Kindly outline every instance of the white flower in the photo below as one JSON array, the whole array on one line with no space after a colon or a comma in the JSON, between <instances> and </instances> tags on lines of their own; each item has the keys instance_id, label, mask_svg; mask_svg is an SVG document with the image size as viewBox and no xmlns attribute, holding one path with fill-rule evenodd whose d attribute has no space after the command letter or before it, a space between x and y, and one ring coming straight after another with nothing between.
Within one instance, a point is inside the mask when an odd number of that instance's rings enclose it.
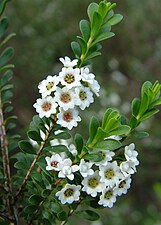
<instances>
[{"instance_id":1,"label":"white flower","mask_svg":"<svg viewBox=\"0 0 161 225\"><path fill-rule=\"evenodd\" d=\"M98 203L100 205L104 205L102 206L107 207L112 208L114 203L116 202L116 195L112 189L108 188L104 189L102 192L102 196L101 194L100 199Z\"/></svg>"},{"instance_id":2,"label":"white flower","mask_svg":"<svg viewBox=\"0 0 161 225\"><path fill-rule=\"evenodd\" d=\"M67 109L71 108L69 109L74 108L76 100L75 98L75 94L72 90L68 90L66 87L62 88L62 89L58 87L56 90L54 99L55 101L56 102L57 102L59 106L65 110L69 110Z\"/></svg>"},{"instance_id":3,"label":"white flower","mask_svg":"<svg viewBox=\"0 0 161 225\"><path fill-rule=\"evenodd\" d=\"M50 157L45 157L45 159L47 163L46 170L51 170L60 171L60 165L62 162L62 157L58 154L54 154Z\"/></svg>"},{"instance_id":4,"label":"white flower","mask_svg":"<svg viewBox=\"0 0 161 225\"><path fill-rule=\"evenodd\" d=\"M78 68L74 69L71 67L67 68L63 68L61 72L59 74L59 80L61 83L61 84L65 86L69 89L72 89L70 88L81 86L80 79L81 81L80 69Z\"/></svg>"},{"instance_id":5,"label":"white flower","mask_svg":"<svg viewBox=\"0 0 161 225\"><path fill-rule=\"evenodd\" d=\"M119 183L120 179L124 178L123 177L123 176L120 170L119 166L118 166L116 161L115 161L111 163L110 162L106 165L108 166L99 166L100 172L99 170L99 174L101 177L100 181L105 183L106 185L107 186L112 188L115 185Z\"/></svg>"},{"instance_id":6,"label":"white flower","mask_svg":"<svg viewBox=\"0 0 161 225\"><path fill-rule=\"evenodd\" d=\"M79 167L80 167L79 170L81 174L83 177L87 177L89 175L93 175L94 173L93 169L91 169L91 168L93 164L94 163L89 162L85 162L85 160L83 159L81 159Z\"/></svg>"},{"instance_id":7,"label":"white flower","mask_svg":"<svg viewBox=\"0 0 161 225\"><path fill-rule=\"evenodd\" d=\"M53 114L55 114L56 113L57 103L56 104L54 100L51 96L47 96L46 98L41 99L39 98L33 106L36 110L37 113L39 113L39 117L42 118L45 116L46 117L50 117L52 113Z\"/></svg>"},{"instance_id":8,"label":"white flower","mask_svg":"<svg viewBox=\"0 0 161 225\"><path fill-rule=\"evenodd\" d=\"M60 191L57 192L56 195L61 202L63 204L68 203L70 204L74 202L74 201L78 201L79 199L81 186L79 185L77 186L73 184L72 185L70 184L66 184L64 188Z\"/></svg>"},{"instance_id":9,"label":"white flower","mask_svg":"<svg viewBox=\"0 0 161 225\"><path fill-rule=\"evenodd\" d=\"M68 148L69 152L74 156L78 155L76 154L78 153L76 148L74 144L70 144Z\"/></svg>"},{"instance_id":10,"label":"white flower","mask_svg":"<svg viewBox=\"0 0 161 225\"><path fill-rule=\"evenodd\" d=\"M77 65L78 59L71 60L69 57L65 56L65 60L64 58L59 58L59 60L63 63L64 67L73 67Z\"/></svg>"},{"instance_id":11,"label":"white flower","mask_svg":"<svg viewBox=\"0 0 161 225\"><path fill-rule=\"evenodd\" d=\"M49 95L54 91L56 90L56 87L59 82L58 78L57 76L53 76L49 75L48 77L47 75L47 78L39 83L38 87L39 91L39 93L41 93L43 98L44 98Z\"/></svg>"},{"instance_id":12,"label":"white flower","mask_svg":"<svg viewBox=\"0 0 161 225\"><path fill-rule=\"evenodd\" d=\"M126 194L128 189L130 188L131 184L131 177L129 176L125 179L121 180L119 184L115 187L114 188L114 193L116 193L116 195L121 196L122 194Z\"/></svg>"},{"instance_id":13,"label":"white flower","mask_svg":"<svg viewBox=\"0 0 161 225\"><path fill-rule=\"evenodd\" d=\"M60 109L60 111L57 115L58 121L57 119L57 124L59 124L63 127L67 127L70 131L73 127L76 127L81 120L81 119L78 115L78 111L74 109L69 109L66 111L65 111L62 109Z\"/></svg>"},{"instance_id":14,"label":"white flower","mask_svg":"<svg viewBox=\"0 0 161 225\"><path fill-rule=\"evenodd\" d=\"M88 83L90 84L88 84L90 88L96 95L97 96L99 96L100 86L97 80L94 80L92 84Z\"/></svg>"},{"instance_id":15,"label":"white flower","mask_svg":"<svg viewBox=\"0 0 161 225\"><path fill-rule=\"evenodd\" d=\"M81 73L82 79L83 81L88 83L93 84L93 83L95 76L93 73L90 73L89 68L85 67L86 68L81 68Z\"/></svg>"},{"instance_id":16,"label":"white flower","mask_svg":"<svg viewBox=\"0 0 161 225\"><path fill-rule=\"evenodd\" d=\"M80 86L82 87L79 87L75 88L76 98L77 96L76 101L76 105L78 105L82 111L83 110L87 107L89 107L90 104L94 102L93 94L88 87Z\"/></svg>"},{"instance_id":17,"label":"white flower","mask_svg":"<svg viewBox=\"0 0 161 225\"><path fill-rule=\"evenodd\" d=\"M68 179L72 180L74 179L74 175L73 173L79 170L79 166L77 165L72 165L72 163L71 159L68 158L68 159L63 160L61 164L60 165L60 171L58 175L59 178L63 178L67 177Z\"/></svg>"},{"instance_id":18,"label":"white flower","mask_svg":"<svg viewBox=\"0 0 161 225\"><path fill-rule=\"evenodd\" d=\"M136 165L134 161L128 160L130 161L125 161L120 164L120 167L121 171L125 177L129 176L130 174L134 174L136 171Z\"/></svg>"},{"instance_id":19,"label":"white flower","mask_svg":"<svg viewBox=\"0 0 161 225\"><path fill-rule=\"evenodd\" d=\"M137 159L138 153L138 152L134 150L135 148L135 146L134 143L131 144L130 145L125 147L125 154L124 152L126 160L129 161L130 160L136 162L137 166L139 163Z\"/></svg>"},{"instance_id":20,"label":"white flower","mask_svg":"<svg viewBox=\"0 0 161 225\"><path fill-rule=\"evenodd\" d=\"M100 166L98 165L107 166L108 162L112 160L112 157L116 154L114 152L107 150L99 150L96 152L102 155L102 160L98 162L95 162L95 165Z\"/></svg>"},{"instance_id":21,"label":"white flower","mask_svg":"<svg viewBox=\"0 0 161 225\"><path fill-rule=\"evenodd\" d=\"M98 192L100 192L105 188L105 184L101 182L100 181L100 177L98 173L100 171L94 171L96 172L92 175L88 176L87 177L83 179L82 183L83 187L82 191L88 192L86 193L90 195L93 197L96 197Z\"/></svg>"}]
</instances>

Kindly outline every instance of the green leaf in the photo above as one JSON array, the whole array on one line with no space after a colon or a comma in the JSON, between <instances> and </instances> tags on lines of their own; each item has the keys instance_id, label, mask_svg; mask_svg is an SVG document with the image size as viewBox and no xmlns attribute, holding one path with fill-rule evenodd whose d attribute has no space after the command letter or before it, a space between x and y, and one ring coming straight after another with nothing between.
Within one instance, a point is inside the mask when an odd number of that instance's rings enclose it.
<instances>
[{"instance_id":1,"label":"green leaf","mask_svg":"<svg viewBox=\"0 0 161 225\"><path fill-rule=\"evenodd\" d=\"M0 48L4 46L12 37L16 36L16 34L14 33L12 33L8 35L0 44Z\"/></svg>"},{"instance_id":2,"label":"green leaf","mask_svg":"<svg viewBox=\"0 0 161 225\"><path fill-rule=\"evenodd\" d=\"M121 23L121 21L123 18L123 16L119 14L114 14L112 18L108 20L108 24L112 26L118 24L120 21Z\"/></svg>"},{"instance_id":3,"label":"green leaf","mask_svg":"<svg viewBox=\"0 0 161 225\"><path fill-rule=\"evenodd\" d=\"M115 150L121 147L122 146L121 142L118 141L113 139L109 139L102 141L97 143L97 144L93 146L95 149L106 150L111 150L109 151Z\"/></svg>"},{"instance_id":4,"label":"green leaf","mask_svg":"<svg viewBox=\"0 0 161 225\"><path fill-rule=\"evenodd\" d=\"M35 212L37 208L37 205L29 205L25 207L24 212L28 214L32 214L32 216Z\"/></svg>"},{"instance_id":5,"label":"green leaf","mask_svg":"<svg viewBox=\"0 0 161 225\"><path fill-rule=\"evenodd\" d=\"M82 37L78 36L77 37L79 41L81 46L81 50L82 54L85 54L87 49L87 43L86 42Z\"/></svg>"},{"instance_id":6,"label":"green leaf","mask_svg":"<svg viewBox=\"0 0 161 225\"><path fill-rule=\"evenodd\" d=\"M11 106L9 106L4 109L4 113L8 113L12 111L13 109L13 107Z\"/></svg>"},{"instance_id":7,"label":"green leaf","mask_svg":"<svg viewBox=\"0 0 161 225\"><path fill-rule=\"evenodd\" d=\"M140 106L140 99L136 98L134 98L131 105L132 113L133 116L134 114L135 118L138 114Z\"/></svg>"},{"instance_id":8,"label":"green leaf","mask_svg":"<svg viewBox=\"0 0 161 225\"><path fill-rule=\"evenodd\" d=\"M67 213L64 211L61 212L57 214L59 220L61 221L65 221L68 217Z\"/></svg>"},{"instance_id":9,"label":"green leaf","mask_svg":"<svg viewBox=\"0 0 161 225\"><path fill-rule=\"evenodd\" d=\"M110 136L115 135L126 135L131 129L129 126L125 125L121 125L117 127L116 128L111 130L108 135Z\"/></svg>"},{"instance_id":10,"label":"green leaf","mask_svg":"<svg viewBox=\"0 0 161 225\"><path fill-rule=\"evenodd\" d=\"M86 60L88 60L101 55L101 52L94 52L90 54L88 54L88 57L87 55Z\"/></svg>"},{"instance_id":11,"label":"green leaf","mask_svg":"<svg viewBox=\"0 0 161 225\"><path fill-rule=\"evenodd\" d=\"M6 5L6 3L10 1L11 0L1 0L0 3L0 17L2 15Z\"/></svg>"},{"instance_id":12,"label":"green leaf","mask_svg":"<svg viewBox=\"0 0 161 225\"><path fill-rule=\"evenodd\" d=\"M109 32L105 32L101 33L103 32L100 33L92 44L93 45L95 45L97 43L110 38L114 36L115 34L112 32L111 32L107 31Z\"/></svg>"},{"instance_id":13,"label":"green leaf","mask_svg":"<svg viewBox=\"0 0 161 225\"><path fill-rule=\"evenodd\" d=\"M148 111L149 112L144 113L140 120L143 121L153 116L154 115L159 112L159 109L156 109L154 108Z\"/></svg>"},{"instance_id":14,"label":"green leaf","mask_svg":"<svg viewBox=\"0 0 161 225\"><path fill-rule=\"evenodd\" d=\"M1 88L1 91L5 91L13 88L13 84L7 84Z\"/></svg>"},{"instance_id":15,"label":"green leaf","mask_svg":"<svg viewBox=\"0 0 161 225\"><path fill-rule=\"evenodd\" d=\"M11 70L7 70L4 74L2 78L0 80L0 86L6 85L12 78L13 76L13 72Z\"/></svg>"},{"instance_id":16,"label":"green leaf","mask_svg":"<svg viewBox=\"0 0 161 225\"><path fill-rule=\"evenodd\" d=\"M40 135L40 133L34 130L30 130L30 132L29 130L27 134L28 136L28 137L35 141L42 142L40 141L44 141L43 140Z\"/></svg>"},{"instance_id":17,"label":"green leaf","mask_svg":"<svg viewBox=\"0 0 161 225\"><path fill-rule=\"evenodd\" d=\"M90 27L90 23L86 20L81 20L79 25L83 38L87 43L90 37L91 28Z\"/></svg>"},{"instance_id":18,"label":"green leaf","mask_svg":"<svg viewBox=\"0 0 161 225\"><path fill-rule=\"evenodd\" d=\"M132 138L140 139L148 137L150 135L146 132L141 132L135 131L135 132L131 134L129 138L131 139Z\"/></svg>"},{"instance_id":19,"label":"green leaf","mask_svg":"<svg viewBox=\"0 0 161 225\"><path fill-rule=\"evenodd\" d=\"M14 166L16 169L23 170L27 170L28 168L26 164L23 162L19 161L15 163Z\"/></svg>"},{"instance_id":20,"label":"green leaf","mask_svg":"<svg viewBox=\"0 0 161 225\"><path fill-rule=\"evenodd\" d=\"M96 154L86 154L83 158L90 161L97 162L101 161L103 158L102 154L98 153Z\"/></svg>"},{"instance_id":21,"label":"green leaf","mask_svg":"<svg viewBox=\"0 0 161 225\"><path fill-rule=\"evenodd\" d=\"M44 198L39 195L33 194L35 195L30 196L29 201L29 203L33 204L31 205L36 205L40 204L41 200L42 202Z\"/></svg>"},{"instance_id":22,"label":"green leaf","mask_svg":"<svg viewBox=\"0 0 161 225\"><path fill-rule=\"evenodd\" d=\"M74 42L71 43L71 47L76 58L80 58L81 54L81 48L79 43L74 41Z\"/></svg>"},{"instance_id":23,"label":"green leaf","mask_svg":"<svg viewBox=\"0 0 161 225\"><path fill-rule=\"evenodd\" d=\"M4 17L6 18L3 18L0 22L0 39L2 37L7 29L9 24L8 19L9 18Z\"/></svg>"},{"instance_id":24,"label":"green leaf","mask_svg":"<svg viewBox=\"0 0 161 225\"><path fill-rule=\"evenodd\" d=\"M91 210L83 210L75 212L76 215L83 219L91 221L95 221L99 219L100 218L99 214L98 214L95 212Z\"/></svg>"},{"instance_id":25,"label":"green leaf","mask_svg":"<svg viewBox=\"0 0 161 225\"><path fill-rule=\"evenodd\" d=\"M94 11L95 12L99 11L98 10L98 4L96 3L92 3L88 6L87 13L89 18L92 24L93 18Z\"/></svg>"},{"instance_id":26,"label":"green leaf","mask_svg":"<svg viewBox=\"0 0 161 225\"><path fill-rule=\"evenodd\" d=\"M44 191L43 189L41 196L42 194L42 197L46 198L51 194L51 190L47 189L45 189Z\"/></svg>"},{"instance_id":27,"label":"green leaf","mask_svg":"<svg viewBox=\"0 0 161 225\"><path fill-rule=\"evenodd\" d=\"M111 108L109 108L109 110L108 108L104 114L102 122L102 129L105 130L106 130L107 125L108 127L109 121L112 117L113 118L120 116L119 115L118 111L115 110Z\"/></svg>"},{"instance_id":28,"label":"green leaf","mask_svg":"<svg viewBox=\"0 0 161 225\"><path fill-rule=\"evenodd\" d=\"M102 23L102 19L101 15L97 12L94 12L93 17L92 23L91 26L91 36L93 37L97 34L101 27Z\"/></svg>"},{"instance_id":29,"label":"green leaf","mask_svg":"<svg viewBox=\"0 0 161 225\"><path fill-rule=\"evenodd\" d=\"M34 148L29 141L23 140L19 142L19 146L22 151L26 153L32 154L36 154L36 152Z\"/></svg>"},{"instance_id":30,"label":"green leaf","mask_svg":"<svg viewBox=\"0 0 161 225\"><path fill-rule=\"evenodd\" d=\"M89 142L90 144L93 140L97 132L97 130L100 124L99 125L99 121L98 118L93 116L90 121L89 130Z\"/></svg>"},{"instance_id":31,"label":"green leaf","mask_svg":"<svg viewBox=\"0 0 161 225\"><path fill-rule=\"evenodd\" d=\"M62 139L66 140L71 138L71 134L67 132L62 132L56 135L55 136L56 139Z\"/></svg>"},{"instance_id":32,"label":"green leaf","mask_svg":"<svg viewBox=\"0 0 161 225\"><path fill-rule=\"evenodd\" d=\"M8 90L4 92L2 96L2 101L4 105L4 102L13 97L13 93L9 90Z\"/></svg>"},{"instance_id":33,"label":"green leaf","mask_svg":"<svg viewBox=\"0 0 161 225\"><path fill-rule=\"evenodd\" d=\"M7 48L1 53L0 58L0 65L1 67L5 65L7 62L8 64L8 61L12 58L14 51L12 47L9 47Z\"/></svg>"},{"instance_id":34,"label":"green leaf","mask_svg":"<svg viewBox=\"0 0 161 225\"><path fill-rule=\"evenodd\" d=\"M138 123L139 123L136 117L132 115L132 116L130 120L129 124L132 129L136 127L137 127Z\"/></svg>"},{"instance_id":35,"label":"green leaf","mask_svg":"<svg viewBox=\"0 0 161 225\"><path fill-rule=\"evenodd\" d=\"M56 153L67 152L68 150L68 148L64 145L57 145L55 146L51 146L44 148L44 150L49 151L55 152Z\"/></svg>"},{"instance_id":36,"label":"green leaf","mask_svg":"<svg viewBox=\"0 0 161 225\"><path fill-rule=\"evenodd\" d=\"M158 105L161 105L161 97L159 97L159 98L152 102L152 104L150 104L149 108L152 108Z\"/></svg>"},{"instance_id":37,"label":"green leaf","mask_svg":"<svg viewBox=\"0 0 161 225\"><path fill-rule=\"evenodd\" d=\"M75 143L77 151L78 151L78 154L81 154L83 147L84 144L83 137L79 134L77 132L74 138Z\"/></svg>"}]
</instances>

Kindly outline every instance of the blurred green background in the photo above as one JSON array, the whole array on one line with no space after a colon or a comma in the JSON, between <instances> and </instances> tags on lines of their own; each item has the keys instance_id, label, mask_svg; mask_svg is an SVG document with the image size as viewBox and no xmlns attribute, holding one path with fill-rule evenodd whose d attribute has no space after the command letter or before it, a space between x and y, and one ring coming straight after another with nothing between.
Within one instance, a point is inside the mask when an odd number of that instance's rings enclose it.
<instances>
[{"instance_id":1,"label":"blurred green background","mask_svg":"<svg viewBox=\"0 0 161 225\"><path fill-rule=\"evenodd\" d=\"M80 20L87 17L86 10L91 0L15 0L10 3L7 8L6 13L10 20L10 31L16 32L17 36L12 41L15 51L15 56L12 61L16 66L14 70L14 97L13 101L15 108L15 113L19 117L18 132L24 135L25 131L35 112L32 106L39 96L37 86L39 82L49 74L57 74L62 66L59 61L59 57L68 56L74 58L69 44L79 33L79 29L78 25ZM101 116L107 107L116 107L123 113L128 116L130 112L130 103L133 98L140 95L140 87L145 80L155 81L157 79L161 81L161 0L115 0L118 5L115 11L123 14L124 20L114 28L115 37L103 43L102 56L97 58L93 61L92 69L100 83L102 87L100 98L96 99L95 103L82 114L83 120L77 129L86 137L88 133L88 128L89 118L93 115ZM70 222L71 225L77 224L108 225L161 225L161 122L161 113L151 120L142 125L141 129L149 131L150 137L136 143L139 154L140 165L137 172L133 177L132 187L126 196L119 197L117 202L113 208L103 210L102 217L100 221L94 223L78 222L78 218L73 218Z\"/></svg>"}]
</instances>

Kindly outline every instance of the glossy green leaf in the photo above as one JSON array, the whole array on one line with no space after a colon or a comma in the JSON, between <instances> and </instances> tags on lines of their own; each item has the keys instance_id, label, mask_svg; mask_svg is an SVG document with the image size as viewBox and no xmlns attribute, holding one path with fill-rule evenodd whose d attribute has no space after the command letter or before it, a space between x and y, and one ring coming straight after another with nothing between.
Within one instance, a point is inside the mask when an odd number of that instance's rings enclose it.
<instances>
[{"instance_id":1,"label":"glossy green leaf","mask_svg":"<svg viewBox=\"0 0 161 225\"><path fill-rule=\"evenodd\" d=\"M78 36L77 37L79 41L81 46L81 50L82 54L85 54L87 49L87 43L86 42L82 37Z\"/></svg>"},{"instance_id":2,"label":"glossy green leaf","mask_svg":"<svg viewBox=\"0 0 161 225\"><path fill-rule=\"evenodd\" d=\"M62 139L67 140L71 138L71 134L67 132L62 132L56 135L55 136L56 139Z\"/></svg>"},{"instance_id":3,"label":"glossy green leaf","mask_svg":"<svg viewBox=\"0 0 161 225\"><path fill-rule=\"evenodd\" d=\"M121 147L122 146L121 142L118 141L113 139L109 139L99 142L95 145L94 144L94 148L102 150L112 150L110 151L115 150Z\"/></svg>"},{"instance_id":4,"label":"glossy green leaf","mask_svg":"<svg viewBox=\"0 0 161 225\"><path fill-rule=\"evenodd\" d=\"M8 61L12 58L14 51L12 47L9 47L7 48L1 53L0 58L0 65L1 67L5 65L7 62L8 64Z\"/></svg>"},{"instance_id":5,"label":"glossy green leaf","mask_svg":"<svg viewBox=\"0 0 161 225\"><path fill-rule=\"evenodd\" d=\"M44 198L39 195L33 194L35 195L30 196L29 201L29 203L33 205L37 205L40 204L41 200L42 202Z\"/></svg>"},{"instance_id":6,"label":"glossy green leaf","mask_svg":"<svg viewBox=\"0 0 161 225\"><path fill-rule=\"evenodd\" d=\"M7 29L9 24L8 19L9 18L4 17L6 18L3 18L0 22L0 38L3 36Z\"/></svg>"},{"instance_id":7,"label":"glossy green leaf","mask_svg":"<svg viewBox=\"0 0 161 225\"><path fill-rule=\"evenodd\" d=\"M87 20L81 20L79 26L83 37L86 42L89 40L90 35L91 31L90 24Z\"/></svg>"},{"instance_id":8,"label":"glossy green leaf","mask_svg":"<svg viewBox=\"0 0 161 225\"><path fill-rule=\"evenodd\" d=\"M11 0L1 0L0 3L0 17L2 15L7 3L8 2Z\"/></svg>"},{"instance_id":9,"label":"glossy green leaf","mask_svg":"<svg viewBox=\"0 0 161 225\"><path fill-rule=\"evenodd\" d=\"M142 132L136 131L130 135L130 138L133 138L140 139L148 137L150 135L146 132Z\"/></svg>"},{"instance_id":10,"label":"glossy green leaf","mask_svg":"<svg viewBox=\"0 0 161 225\"><path fill-rule=\"evenodd\" d=\"M86 60L88 60L101 55L101 52L94 52L92 53L86 57Z\"/></svg>"},{"instance_id":11,"label":"glossy green leaf","mask_svg":"<svg viewBox=\"0 0 161 225\"><path fill-rule=\"evenodd\" d=\"M99 121L98 118L93 116L90 121L89 130L89 142L91 143L93 140L97 132L97 130L100 124L99 125Z\"/></svg>"},{"instance_id":12,"label":"glossy green leaf","mask_svg":"<svg viewBox=\"0 0 161 225\"><path fill-rule=\"evenodd\" d=\"M78 154L81 154L83 147L84 143L83 138L80 134L77 133L74 138L75 143L77 151L78 151Z\"/></svg>"},{"instance_id":13,"label":"glossy green leaf","mask_svg":"<svg viewBox=\"0 0 161 225\"><path fill-rule=\"evenodd\" d=\"M89 18L92 23L93 19L93 15L95 11L96 13L98 10L98 4L96 3L92 3L88 6L87 13Z\"/></svg>"},{"instance_id":14,"label":"glossy green leaf","mask_svg":"<svg viewBox=\"0 0 161 225\"><path fill-rule=\"evenodd\" d=\"M29 141L23 140L19 142L19 146L22 151L26 153L32 154L36 154L34 147L33 147Z\"/></svg>"},{"instance_id":15,"label":"glossy green leaf","mask_svg":"<svg viewBox=\"0 0 161 225\"><path fill-rule=\"evenodd\" d=\"M55 146L51 146L44 148L44 150L49 151L51 151L57 153L64 152L68 151L68 148L64 145L57 145Z\"/></svg>"},{"instance_id":16,"label":"glossy green leaf","mask_svg":"<svg viewBox=\"0 0 161 225\"><path fill-rule=\"evenodd\" d=\"M1 88L1 91L5 91L13 88L13 84L7 84Z\"/></svg>"},{"instance_id":17,"label":"glossy green leaf","mask_svg":"<svg viewBox=\"0 0 161 225\"><path fill-rule=\"evenodd\" d=\"M121 125L111 130L108 135L110 136L115 135L125 135L129 132L131 128L129 126L125 125Z\"/></svg>"},{"instance_id":18,"label":"glossy green leaf","mask_svg":"<svg viewBox=\"0 0 161 225\"><path fill-rule=\"evenodd\" d=\"M14 33L12 33L8 35L0 44L0 48L1 48L13 37L17 35Z\"/></svg>"},{"instance_id":19,"label":"glossy green leaf","mask_svg":"<svg viewBox=\"0 0 161 225\"><path fill-rule=\"evenodd\" d=\"M101 161L103 158L102 154L96 153L98 154L86 154L83 158L90 161L97 162Z\"/></svg>"},{"instance_id":20,"label":"glossy green leaf","mask_svg":"<svg viewBox=\"0 0 161 225\"><path fill-rule=\"evenodd\" d=\"M61 211L61 212L57 214L59 220L61 221L65 221L68 217L67 213L65 211Z\"/></svg>"},{"instance_id":21,"label":"glossy green leaf","mask_svg":"<svg viewBox=\"0 0 161 225\"><path fill-rule=\"evenodd\" d=\"M44 141L43 140L40 135L40 133L34 130L30 130L30 132L29 130L27 134L28 136L28 137L35 141L42 142L40 141Z\"/></svg>"},{"instance_id":22,"label":"glossy green leaf","mask_svg":"<svg viewBox=\"0 0 161 225\"><path fill-rule=\"evenodd\" d=\"M75 214L81 218L87 220L91 221L95 221L99 219L100 218L99 214L91 210L80 210L82 211L77 211Z\"/></svg>"},{"instance_id":23,"label":"glossy green leaf","mask_svg":"<svg viewBox=\"0 0 161 225\"><path fill-rule=\"evenodd\" d=\"M71 43L71 47L76 58L80 58L81 54L81 48L79 43L74 41L74 42Z\"/></svg>"},{"instance_id":24,"label":"glossy green leaf","mask_svg":"<svg viewBox=\"0 0 161 225\"><path fill-rule=\"evenodd\" d=\"M101 27L102 23L102 19L101 15L97 12L94 12L93 17L92 23L91 26L91 36L94 37L98 32Z\"/></svg>"},{"instance_id":25,"label":"glossy green leaf","mask_svg":"<svg viewBox=\"0 0 161 225\"><path fill-rule=\"evenodd\" d=\"M120 21L121 23L121 21L123 18L123 16L119 14L114 14L112 18L108 20L108 24L112 26L118 24Z\"/></svg>"},{"instance_id":26,"label":"glossy green leaf","mask_svg":"<svg viewBox=\"0 0 161 225\"><path fill-rule=\"evenodd\" d=\"M132 115L137 116L140 108L140 99L136 98L134 98L131 105L132 113Z\"/></svg>"},{"instance_id":27,"label":"glossy green leaf","mask_svg":"<svg viewBox=\"0 0 161 225\"><path fill-rule=\"evenodd\" d=\"M13 72L11 70L7 70L4 74L2 78L0 80L0 86L6 85L12 78L13 76Z\"/></svg>"},{"instance_id":28,"label":"glossy green leaf","mask_svg":"<svg viewBox=\"0 0 161 225\"><path fill-rule=\"evenodd\" d=\"M95 45L97 43L110 38L114 36L115 34L112 32L102 32L104 33L101 32L97 37L95 41L94 40L93 45Z\"/></svg>"},{"instance_id":29,"label":"glossy green leaf","mask_svg":"<svg viewBox=\"0 0 161 225\"><path fill-rule=\"evenodd\" d=\"M156 109L154 108L143 114L142 118L141 116L141 121L143 121L151 117L160 111L158 110L160 109Z\"/></svg>"}]
</instances>

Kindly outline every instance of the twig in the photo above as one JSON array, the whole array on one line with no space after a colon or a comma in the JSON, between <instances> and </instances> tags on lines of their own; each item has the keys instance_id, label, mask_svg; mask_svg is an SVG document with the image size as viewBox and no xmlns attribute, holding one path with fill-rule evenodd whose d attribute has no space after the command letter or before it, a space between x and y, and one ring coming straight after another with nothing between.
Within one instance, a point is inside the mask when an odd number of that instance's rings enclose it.
<instances>
[{"instance_id":1,"label":"twig","mask_svg":"<svg viewBox=\"0 0 161 225\"><path fill-rule=\"evenodd\" d=\"M13 192L11 182L11 177L10 168L8 152L8 142L7 138L6 133L4 122L3 111L3 105L1 101L1 92L0 94L0 136L1 144L2 154L3 168L5 180L5 184L4 188L8 193L8 195L6 195L6 207L14 219L14 220L17 225L17 215L15 207L12 204L12 200Z\"/></svg>"},{"instance_id":2,"label":"twig","mask_svg":"<svg viewBox=\"0 0 161 225\"><path fill-rule=\"evenodd\" d=\"M25 187L31 173L33 169L41 154L47 142L50 135L54 128L55 124L54 122L53 124L50 128L47 134L46 134L44 142L41 144L40 148L37 153L37 154L34 159L29 169L28 170L26 175L23 181L21 186L18 190L14 198L13 204L15 204L15 203L22 192L24 188Z\"/></svg>"}]
</instances>

